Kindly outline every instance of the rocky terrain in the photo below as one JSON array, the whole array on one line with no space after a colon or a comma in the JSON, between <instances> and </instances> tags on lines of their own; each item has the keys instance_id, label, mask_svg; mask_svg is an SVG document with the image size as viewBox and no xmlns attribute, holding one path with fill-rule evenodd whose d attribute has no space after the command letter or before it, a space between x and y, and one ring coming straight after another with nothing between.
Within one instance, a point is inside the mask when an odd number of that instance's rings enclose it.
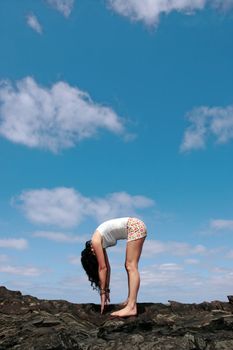
<instances>
[{"instance_id":1,"label":"rocky terrain","mask_svg":"<svg viewBox=\"0 0 233 350\"><path fill-rule=\"evenodd\" d=\"M176 350L233 350L233 305L232 300L229 296L229 302L214 301L209 303L205 302L198 304L184 304L173 301L168 305L156 303L144 303L138 304L138 317L130 317L126 319L110 317L110 311L118 309L119 305L111 305L104 315L100 315L100 306L93 304L75 304L60 300L41 300L27 295L23 296L20 292L8 290L4 287L0 287L0 349L44 350L51 349L80 349L91 350L105 349Z\"/></svg>"}]
</instances>

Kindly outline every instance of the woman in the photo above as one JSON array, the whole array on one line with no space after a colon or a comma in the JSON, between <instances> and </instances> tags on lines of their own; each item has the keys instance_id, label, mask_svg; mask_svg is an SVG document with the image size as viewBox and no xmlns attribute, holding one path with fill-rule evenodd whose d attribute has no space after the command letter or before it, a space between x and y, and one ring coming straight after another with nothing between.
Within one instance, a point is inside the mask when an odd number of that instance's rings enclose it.
<instances>
[{"instance_id":1,"label":"woman","mask_svg":"<svg viewBox=\"0 0 233 350\"><path fill-rule=\"evenodd\" d=\"M138 269L138 264L145 238L147 234L147 230L145 224L137 218L125 217L123 218L118 218L107 221L98 226L92 237L91 241L87 241L85 249L81 252L81 261L83 266L94 289L96 289L100 292L101 304L101 314L103 313L105 305L107 305L110 301L110 291L109 287L110 279L110 266L106 250L106 248L116 245L118 239L126 239L127 241L125 265L128 277L128 298L123 304L124 307L120 310L112 313L111 316L116 316L123 317L135 315L137 314L137 296L140 284L140 277Z\"/></svg>"}]
</instances>

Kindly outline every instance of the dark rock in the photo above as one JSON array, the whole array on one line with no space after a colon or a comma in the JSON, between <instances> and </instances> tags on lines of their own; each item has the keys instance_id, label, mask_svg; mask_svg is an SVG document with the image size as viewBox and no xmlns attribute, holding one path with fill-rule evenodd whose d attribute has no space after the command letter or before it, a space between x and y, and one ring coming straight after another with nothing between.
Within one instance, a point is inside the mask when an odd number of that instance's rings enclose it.
<instances>
[{"instance_id":1,"label":"dark rock","mask_svg":"<svg viewBox=\"0 0 233 350\"><path fill-rule=\"evenodd\" d=\"M112 349L149 350L153 349L158 350L233 350L233 304L231 298L229 303L218 301L188 304L179 303L175 301L170 301L170 305L147 303L138 303L138 317L125 318L111 318L109 314L119 306L111 304L104 315L100 315L100 306L93 304L76 304L61 300L40 300L29 295L23 296L19 291L10 291L4 287L0 287L0 350L10 349L15 350L55 350L66 349L89 350Z\"/></svg>"}]
</instances>

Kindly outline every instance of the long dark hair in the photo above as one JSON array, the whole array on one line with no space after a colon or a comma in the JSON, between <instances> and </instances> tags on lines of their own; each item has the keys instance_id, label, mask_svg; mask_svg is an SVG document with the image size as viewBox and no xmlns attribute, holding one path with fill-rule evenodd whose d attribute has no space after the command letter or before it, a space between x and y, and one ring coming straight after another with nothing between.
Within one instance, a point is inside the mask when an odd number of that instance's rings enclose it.
<instances>
[{"instance_id":1,"label":"long dark hair","mask_svg":"<svg viewBox=\"0 0 233 350\"><path fill-rule=\"evenodd\" d=\"M98 262L96 257L93 253L92 249L91 248L91 240L90 240L85 243L85 247L83 251L81 253L81 262L84 269L85 270L92 287L98 291L99 291L100 288L99 285L100 280L99 282L98 266Z\"/></svg>"}]
</instances>

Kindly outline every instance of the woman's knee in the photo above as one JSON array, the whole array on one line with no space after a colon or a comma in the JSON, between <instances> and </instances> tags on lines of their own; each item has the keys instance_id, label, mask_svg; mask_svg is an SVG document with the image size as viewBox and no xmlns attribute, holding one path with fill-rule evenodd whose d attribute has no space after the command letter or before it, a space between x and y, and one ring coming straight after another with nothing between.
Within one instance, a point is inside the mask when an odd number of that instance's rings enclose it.
<instances>
[{"instance_id":1,"label":"woman's knee","mask_svg":"<svg viewBox=\"0 0 233 350\"><path fill-rule=\"evenodd\" d=\"M136 262L126 261L125 264L125 269L129 272L135 271L138 270L138 264Z\"/></svg>"}]
</instances>

